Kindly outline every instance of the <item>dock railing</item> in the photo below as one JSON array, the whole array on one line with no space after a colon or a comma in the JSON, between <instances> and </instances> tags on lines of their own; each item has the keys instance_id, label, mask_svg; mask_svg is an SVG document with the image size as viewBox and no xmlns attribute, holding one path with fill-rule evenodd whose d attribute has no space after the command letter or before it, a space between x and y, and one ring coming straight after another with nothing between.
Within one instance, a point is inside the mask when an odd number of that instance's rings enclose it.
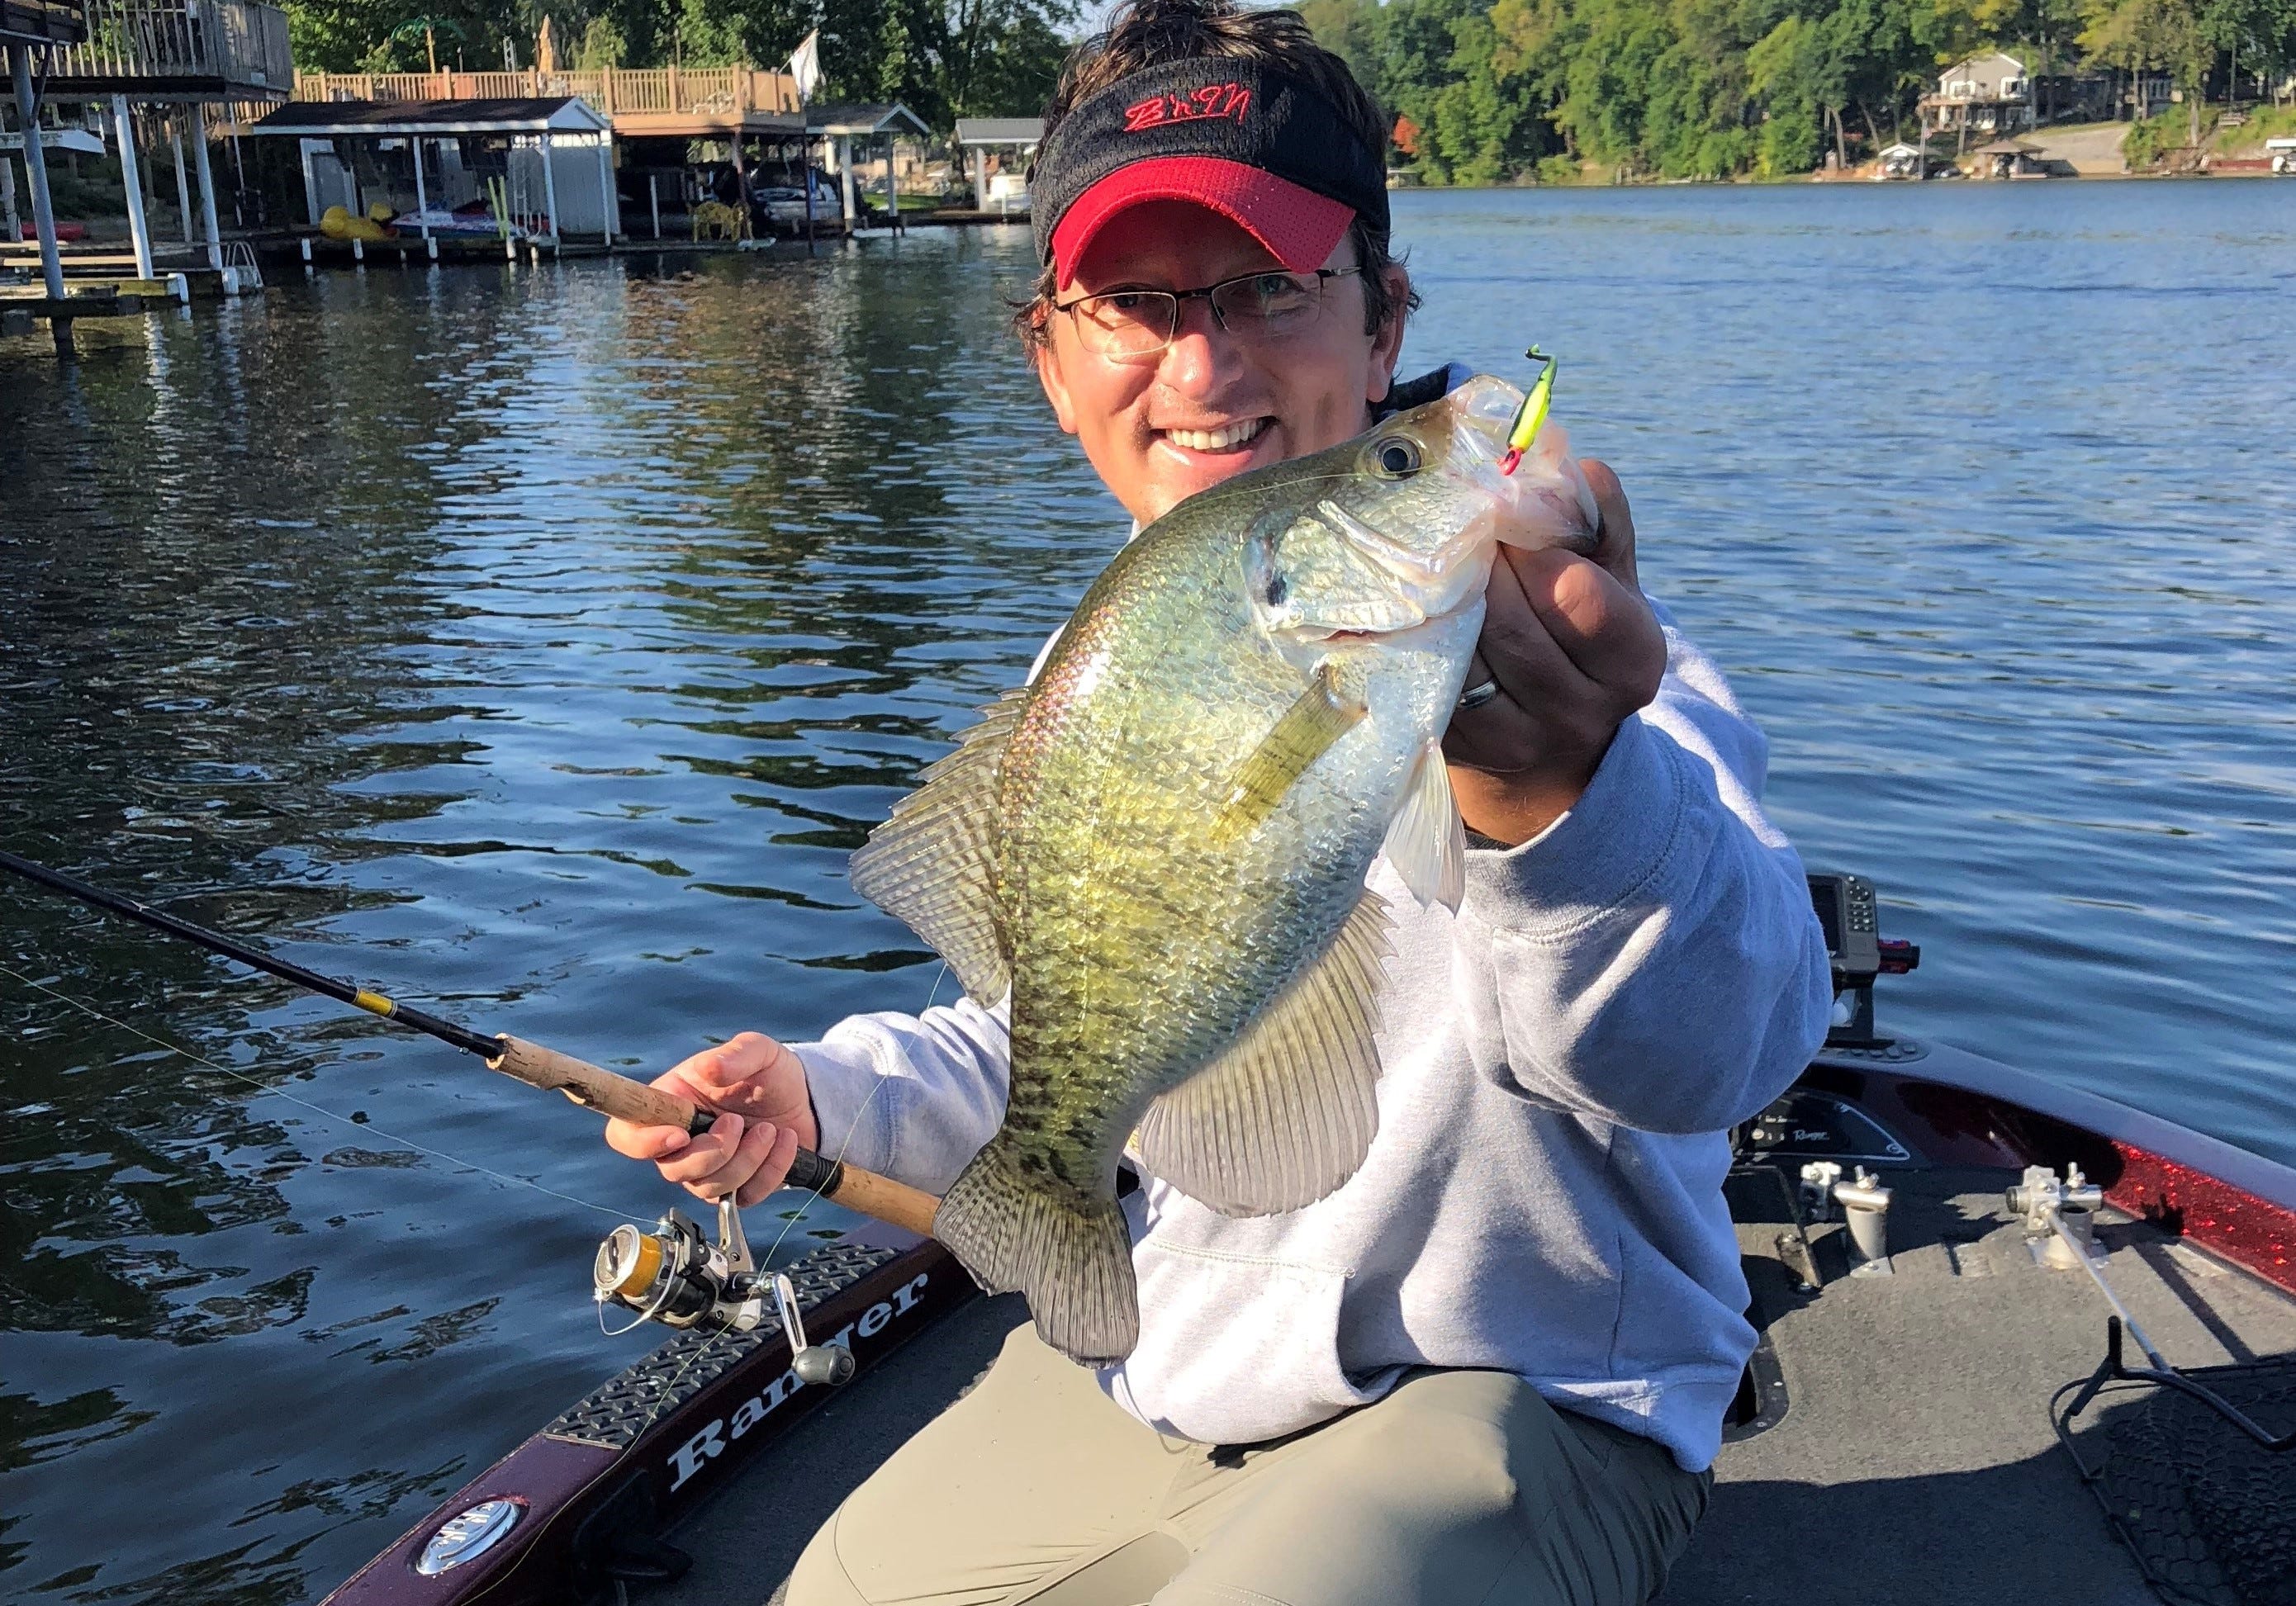
<instances>
[{"instance_id":1,"label":"dock railing","mask_svg":"<svg viewBox=\"0 0 2296 1606\"><path fill-rule=\"evenodd\" d=\"M298 101L423 101L573 95L584 100L603 115L660 113L796 112L800 108L794 79L785 73L739 67L701 69L613 69L544 73L537 70L378 74L296 73L293 98Z\"/></svg>"},{"instance_id":2,"label":"dock railing","mask_svg":"<svg viewBox=\"0 0 2296 1606\"><path fill-rule=\"evenodd\" d=\"M285 100L295 82L287 16L279 7L238 0L89 0L86 40L56 51L47 74L48 93L62 100L78 94L124 94L135 98Z\"/></svg>"}]
</instances>

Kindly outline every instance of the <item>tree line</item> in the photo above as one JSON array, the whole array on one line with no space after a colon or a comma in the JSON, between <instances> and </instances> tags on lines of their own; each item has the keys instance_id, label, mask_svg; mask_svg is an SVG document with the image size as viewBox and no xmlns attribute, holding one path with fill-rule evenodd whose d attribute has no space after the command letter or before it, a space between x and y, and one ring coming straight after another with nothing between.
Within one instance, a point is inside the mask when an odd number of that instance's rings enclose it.
<instances>
[{"instance_id":1,"label":"tree line","mask_svg":"<svg viewBox=\"0 0 2296 1606\"><path fill-rule=\"evenodd\" d=\"M1431 184L1492 184L1529 177L1578 178L1591 163L1626 177L1709 178L1809 172L1832 152L1845 164L1918 132L1918 96L1935 90L1940 68L1976 52L2005 47L2034 73L2164 74L2184 93L2197 138L2199 106L2209 94L2270 95L2296 62L2296 0L1302 0L1309 24L1397 117L1397 159Z\"/></svg>"},{"instance_id":2,"label":"tree line","mask_svg":"<svg viewBox=\"0 0 2296 1606\"><path fill-rule=\"evenodd\" d=\"M1398 118L1392 160L1430 183L1468 184L1581 177L1589 168L1627 177L1705 178L1807 173L1833 153L1845 164L1916 131L1918 102L1945 64L1998 45L2026 61L2030 73L2165 74L2184 94L2195 138L2203 99L2271 92L2296 64L2296 0L1300 0L1309 25ZM1082 15L1077 0L286 0L299 66L316 70L416 71L434 50L442 67L531 66L536 36L547 14L565 66L780 65L810 30L820 29L824 99L901 102L944 130L959 116L1030 115L1041 107Z\"/></svg>"},{"instance_id":3,"label":"tree line","mask_svg":"<svg viewBox=\"0 0 2296 1606\"><path fill-rule=\"evenodd\" d=\"M957 116L1033 115L1053 86L1077 17L1075 0L285 0L298 67L304 70L383 72L423 71L434 53L440 67L480 70L533 66L537 37L546 15L562 66L571 68L754 65L779 68L808 34L818 29L824 78L816 100L899 101L937 127L948 128Z\"/></svg>"}]
</instances>

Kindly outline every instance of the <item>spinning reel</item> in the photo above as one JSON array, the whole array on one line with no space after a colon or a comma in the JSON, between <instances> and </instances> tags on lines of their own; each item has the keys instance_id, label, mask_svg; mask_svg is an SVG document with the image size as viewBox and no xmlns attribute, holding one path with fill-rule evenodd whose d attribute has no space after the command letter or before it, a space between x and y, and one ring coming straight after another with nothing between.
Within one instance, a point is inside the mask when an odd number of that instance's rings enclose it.
<instances>
[{"instance_id":1,"label":"spinning reel","mask_svg":"<svg viewBox=\"0 0 2296 1606\"><path fill-rule=\"evenodd\" d=\"M666 1213L650 1233L630 1225L619 1225L600 1245L594 1265L594 1297L600 1305L613 1303L633 1310L640 1319L683 1330L708 1322L723 1330L751 1332L766 1319L768 1298L790 1344L792 1370L801 1382L840 1386L854 1375L857 1363L849 1348L808 1345L793 1282L785 1273L758 1271L731 1194L718 1202L718 1241L709 1244L696 1224L675 1209Z\"/></svg>"}]
</instances>

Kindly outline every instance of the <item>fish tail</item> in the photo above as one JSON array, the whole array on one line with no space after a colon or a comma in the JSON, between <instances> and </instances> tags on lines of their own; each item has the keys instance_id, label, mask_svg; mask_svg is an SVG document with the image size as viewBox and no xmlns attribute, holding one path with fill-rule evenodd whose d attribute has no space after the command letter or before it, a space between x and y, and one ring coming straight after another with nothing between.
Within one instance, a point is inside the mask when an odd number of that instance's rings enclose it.
<instances>
[{"instance_id":1,"label":"fish tail","mask_svg":"<svg viewBox=\"0 0 2296 1606\"><path fill-rule=\"evenodd\" d=\"M1130 1353L1139 1334L1136 1294L1127 1223L1114 1200L1092 1200L1046 1184L1019 1164L1013 1149L1000 1134L962 1172L939 1205L933 1232L988 1292L1024 1292L1042 1340L1076 1362L1090 1365L1114 1364Z\"/></svg>"}]
</instances>

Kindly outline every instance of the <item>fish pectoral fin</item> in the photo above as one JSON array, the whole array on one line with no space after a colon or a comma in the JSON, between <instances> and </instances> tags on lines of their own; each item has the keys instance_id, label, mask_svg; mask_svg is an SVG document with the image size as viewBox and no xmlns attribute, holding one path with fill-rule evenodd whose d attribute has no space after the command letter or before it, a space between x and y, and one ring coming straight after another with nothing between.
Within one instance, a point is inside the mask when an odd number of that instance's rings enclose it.
<instances>
[{"instance_id":1,"label":"fish pectoral fin","mask_svg":"<svg viewBox=\"0 0 2296 1606\"><path fill-rule=\"evenodd\" d=\"M1366 706L1341 689L1329 662L1318 666L1307 689L1281 717L1238 770L1218 821L1216 834L1223 841L1245 834L1267 819L1299 777L1368 712Z\"/></svg>"},{"instance_id":2,"label":"fish pectoral fin","mask_svg":"<svg viewBox=\"0 0 2296 1606\"><path fill-rule=\"evenodd\" d=\"M1377 1128L1377 995L1388 951L1386 905L1367 891L1325 956L1276 998L1226 1053L1195 1076L1152 1102L1137 1131L1137 1151L1149 1172L1216 1211L1233 1217L1259 1216L1300 1209L1329 1194L1356 1173Z\"/></svg>"},{"instance_id":3,"label":"fish pectoral fin","mask_svg":"<svg viewBox=\"0 0 2296 1606\"><path fill-rule=\"evenodd\" d=\"M1382 849L1422 907L1440 902L1456 914L1464 895L1466 851L1464 830L1439 741L1431 741L1423 749Z\"/></svg>"},{"instance_id":4,"label":"fish pectoral fin","mask_svg":"<svg viewBox=\"0 0 2296 1606\"><path fill-rule=\"evenodd\" d=\"M983 719L964 733L956 750L925 770L920 788L895 805L890 816L852 856L849 877L855 890L908 925L947 962L968 995L984 1006L993 1006L1010 987L1010 963L997 917L994 884L998 843L996 805L998 777L1005 746L1027 704L1028 690L1009 692L985 710Z\"/></svg>"}]
</instances>

